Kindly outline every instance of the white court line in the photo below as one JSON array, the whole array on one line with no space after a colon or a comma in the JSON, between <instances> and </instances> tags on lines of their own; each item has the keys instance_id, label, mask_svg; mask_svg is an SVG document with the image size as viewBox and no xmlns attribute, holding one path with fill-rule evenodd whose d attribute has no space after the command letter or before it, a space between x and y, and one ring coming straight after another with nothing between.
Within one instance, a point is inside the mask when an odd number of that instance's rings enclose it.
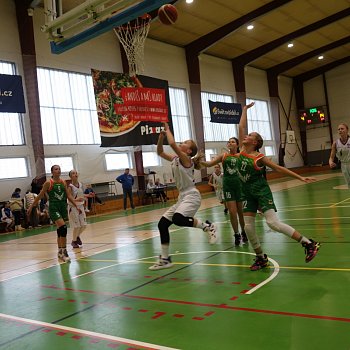
<instances>
[{"instance_id":1,"label":"white court line","mask_svg":"<svg viewBox=\"0 0 350 350\"><path fill-rule=\"evenodd\" d=\"M350 219L350 217L344 216L340 217L327 217L329 218L323 217L312 217L312 222L313 221L322 220L326 220L343 219ZM310 221L311 219L309 218L287 218L282 221Z\"/></svg>"},{"instance_id":2,"label":"white court line","mask_svg":"<svg viewBox=\"0 0 350 350\"><path fill-rule=\"evenodd\" d=\"M59 325L35 320L31 319L24 318L0 313L0 317L6 319L20 322L33 325L41 326L53 329L61 330L77 334L80 334L91 337L105 340L114 341L129 345L134 345L139 346L145 349L164 350L179 350L177 349L138 341L120 337L118 337L101 333L94 332L86 330Z\"/></svg>"},{"instance_id":3,"label":"white court line","mask_svg":"<svg viewBox=\"0 0 350 350\"><path fill-rule=\"evenodd\" d=\"M345 199L341 201L330 206L330 207L334 207L338 205L339 204L340 204L349 200L350 198L346 198L348 199Z\"/></svg>"},{"instance_id":4,"label":"white court line","mask_svg":"<svg viewBox=\"0 0 350 350\"><path fill-rule=\"evenodd\" d=\"M114 264L110 265L87 272L82 274L71 277L71 280L85 276L96 272L116 266L117 266L129 263L134 263L143 260L154 258L158 258L158 254L157 256L146 257L146 258L135 259L124 261ZM82 260L83 262L83 258L78 260Z\"/></svg>"},{"instance_id":5,"label":"white court line","mask_svg":"<svg viewBox=\"0 0 350 350\"><path fill-rule=\"evenodd\" d=\"M274 260L270 258L267 258L273 263L274 269L274 270L272 274L266 279L257 285L248 292L244 294L251 294L253 293L275 278L278 274L280 270L279 264ZM199 252L195 252L177 253L171 254L172 256L177 255L200 254L203 253L229 253L244 254L251 255L255 256L256 254L255 253L236 251L201 251ZM194 266L197 263L193 263Z\"/></svg>"},{"instance_id":6,"label":"white court line","mask_svg":"<svg viewBox=\"0 0 350 350\"><path fill-rule=\"evenodd\" d=\"M130 263L134 263L139 261L151 259L158 258L158 256L152 256L138 259L130 260L114 264L103 267L98 269L92 270L83 274L72 277L70 279L75 279L106 269L116 266L125 264ZM251 294L253 293L274 279L278 274L280 270L279 264L275 260L268 258L272 263L274 267L273 273L266 279L253 288L245 294ZM208 253L229 253L244 254L251 255L255 256L255 253L248 252L234 251L198 251L196 252L189 252L175 253L171 254L172 256L181 255L197 254ZM189 263L189 265L196 265L196 262L192 263Z\"/></svg>"}]
</instances>

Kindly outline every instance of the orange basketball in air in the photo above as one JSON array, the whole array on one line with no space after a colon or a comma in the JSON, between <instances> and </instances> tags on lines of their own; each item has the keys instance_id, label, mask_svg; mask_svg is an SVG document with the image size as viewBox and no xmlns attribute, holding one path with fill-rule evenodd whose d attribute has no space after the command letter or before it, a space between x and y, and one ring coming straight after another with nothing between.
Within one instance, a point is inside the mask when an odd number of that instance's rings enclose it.
<instances>
[{"instance_id":1,"label":"orange basketball in air","mask_svg":"<svg viewBox=\"0 0 350 350\"><path fill-rule=\"evenodd\" d=\"M174 6L170 4L165 4L158 9L158 17L161 23L167 25L171 25L175 23L178 17L178 13L175 7L176 6Z\"/></svg>"}]
</instances>

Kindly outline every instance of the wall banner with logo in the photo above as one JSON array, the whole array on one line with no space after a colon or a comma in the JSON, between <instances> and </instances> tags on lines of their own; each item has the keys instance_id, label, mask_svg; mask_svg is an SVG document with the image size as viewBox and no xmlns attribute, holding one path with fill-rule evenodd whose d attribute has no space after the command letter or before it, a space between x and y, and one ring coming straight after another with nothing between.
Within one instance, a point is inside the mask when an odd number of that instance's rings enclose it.
<instances>
[{"instance_id":1,"label":"wall banner with logo","mask_svg":"<svg viewBox=\"0 0 350 350\"><path fill-rule=\"evenodd\" d=\"M118 147L157 144L158 138L160 133L163 129L162 122L168 122L172 131L169 94L167 81L141 75L136 77L131 77L127 74L106 71L92 70L92 74L101 138L101 147Z\"/></svg>"},{"instance_id":2,"label":"wall banner with logo","mask_svg":"<svg viewBox=\"0 0 350 350\"><path fill-rule=\"evenodd\" d=\"M210 122L216 123L235 124L239 124L240 119L242 112L242 108L241 104L232 103L228 103L213 101L209 101L209 106L211 118Z\"/></svg>"},{"instance_id":3,"label":"wall banner with logo","mask_svg":"<svg viewBox=\"0 0 350 350\"><path fill-rule=\"evenodd\" d=\"M21 76L15 75L10 75L0 74L0 112L15 113L26 113L25 107L24 96L23 91L22 80Z\"/></svg>"}]
</instances>

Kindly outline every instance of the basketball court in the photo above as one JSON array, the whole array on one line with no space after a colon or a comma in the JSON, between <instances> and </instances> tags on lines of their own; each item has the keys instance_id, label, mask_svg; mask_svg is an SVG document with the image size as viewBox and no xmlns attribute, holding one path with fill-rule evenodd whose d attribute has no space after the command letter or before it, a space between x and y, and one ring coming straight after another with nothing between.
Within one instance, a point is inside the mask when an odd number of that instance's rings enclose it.
<instances>
[{"instance_id":1,"label":"basketball court","mask_svg":"<svg viewBox=\"0 0 350 350\"><path fill-rule=\"evenodd\" d=\"M83 238L83 249L70 251L71 263L58 264L56 257L56 233L53 227L22 234L5 235L0 238L1 290L0 299L1 349L109 349L257 349L303 349L307 347L313 349L348 349L350 340L350 320L346 301L349 294L350 267L348 258L349 244L347 229L350 219L349 213L350 199L348 190L334 189L344 183L340 173L330 172L316 175L318 182L306 185L295 180L271 181L280 218L306 235L320 241L322 246L318 255L311 263L305 264L302 246L282 235L268 230L261 217L257 218L259 234L264 248L270 259L270 268L254 272L248 270L254 256L249 245L235 247L232 242L232 230L227 217L213 194L204 196L198 216L203 219L209 218L216 221L220 230L219 244L209 245L205 234L195 229L171 227L171 250L175 267L152 272L148 268L155 261L160 250L157 222L167 206L161 203L136 209L134 213L124 211L91 219Z\"/></svg>"},{"instance_id":2,"label":"basketball court","mask_svg":"<svg viewBox=\"0 0 350 350\"><path fill-rule=\"evenodd\" d=\"M350 293L349 240L346 233L350 222L350 194L340 173L332 171L316 175L317 181L306 185L297 180L275 180L270 182L280 219L306 236L321 242L320 252L312 262L306 264L303 247L284 235L270 231L261 215L257 217L258 234L270 262L269 268L252 272L249 268L255 255L250 245L234 246L230 221L214 194L204 195L198 217L216 222L220 236L217 244L209 245L205 233L198 230L173 226L171 232L171 254L174 264L173 268L155 271L148 270L158 257L160 246L157 222L172 201L91 218L82 238L84 246L80 249L69 249L72 262L58 264L56 232L55 226L0 236L0 349L116 349L120 350L157 349L207 350L218 349L331 349L350 349L350 319L347 299ZM86 8L86 3L54 20L49 18L42 30L49 35L52 53L61 53L112 29L156 10L168 2L160 0L91 1L85 2L99 6ZM142 56L131 62L131 56L143 50L142 41L147 37L147 29L138 42L138 47L125 47L130 73L138 74L143 62ZM149 25L149 19L144 22L134 22L127 31L133 34Z\"/></svg>"}]
</instances>

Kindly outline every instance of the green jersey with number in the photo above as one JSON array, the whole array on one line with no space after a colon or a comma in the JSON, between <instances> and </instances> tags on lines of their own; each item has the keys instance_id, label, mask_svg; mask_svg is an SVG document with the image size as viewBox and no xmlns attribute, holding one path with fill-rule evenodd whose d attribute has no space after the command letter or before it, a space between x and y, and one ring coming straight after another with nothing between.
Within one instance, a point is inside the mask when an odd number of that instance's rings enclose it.
<instances>
[{"instance_id":1,"label":"green jersey with number","mask_svg":"<svg viewBox=\"0 0 350 350\"><path fill-rule=\"evenodd\" d=\"M242 202L244 198L243 199L242 185L239 176L237 166L237 160L239 153L234 155L226 152L223 156L222 162L224 171L223 182L223 190L225 201L227 202L231 201Z\"/></svg>"},{"instance_id":2,"label":"green jersey with number","mask_svg":"<svg viewBox=\"0 0 350 350\"><path fill-rule=\"evenodd\" d=\"M67 198L66 194L65 185L64 181L60 179L59 182L56 182L52 179L50 179L50 186L48 190L49 202L49 203L54 202L62 202L66 203L67 202Z\"/></svg>"},{"instance_id":3,"label":"green jersey with number","mask_svg":"<svg viewBox=\"0 0 350 350\"><path fill-rule=\"evenodd\" d=\"M223 188L233 186L239 184L239 175L237 167L237 159L239 155L239 154L232 155L234 154L224 153L222 163L224 172L223 181Z\"/></svg>"},{"instance_id":4,"label":"green jersey with number","mask_svg":"<svg viewBox=\"0 0 350 350\"><path fill-rule=\"evenodd\" d=\"M248 184L253 183L263 178L266 183L265 174L265 168L261 167L256 163L266 155L259 153L256 155L252 155L241 152L237 160L237 167L240 179L243 183Z\"/></svg>"},{"instance_id":5,"label":"green jersey with number","mask_svg":"<svg viewBox=\"0 0 350 350\"><path fill-rule=\"evenodd\" d=\"M246 202L244 209L245 212L255 212L259 209L263 212L270 209L276 210L272 194L269 186L265 177L265 167L260 167L257 162L266 155L260 153L253 155L244 153L240 153L237 162L237 168L239 173L239 177L243 184L242 186Z\"/></svg>"}]
</instances>

